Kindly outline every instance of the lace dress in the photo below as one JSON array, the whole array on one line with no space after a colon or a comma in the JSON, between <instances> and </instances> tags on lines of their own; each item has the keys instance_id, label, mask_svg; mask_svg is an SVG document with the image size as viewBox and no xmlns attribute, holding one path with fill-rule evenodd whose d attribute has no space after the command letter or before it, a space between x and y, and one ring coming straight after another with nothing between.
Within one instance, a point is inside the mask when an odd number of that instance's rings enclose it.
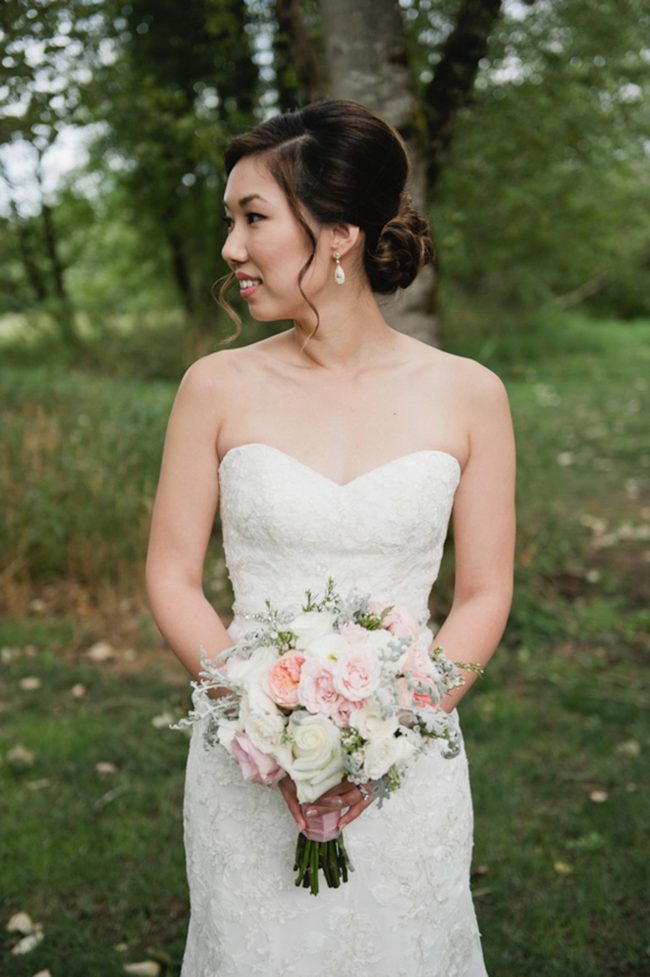
<instances>
[{"instance_id":1,"label":"lace dress","mask_svg":"<svg viewBox=\"0 0 650 977\"><path fill-rule=\"evenodd\" d=\"M292 868L297 829L278 789L244 782L236 764L220 749L205 749L201 723L194 725L187 766L184 820L191 915L181 977L486 977L469 882L472 841L472 808L465 751L453 759L443 759L435 741L417 758L403 786L381 808L373 805L345 829L346 844L354 869L349 882L334 891L323 887L317 897L294 885ZM456 458L443 451L425 450L402 456L341 486L269 445L250 443L229 450L220 466L220 507L226 557L235 595L234 618L229 630L234 639L254 625L252 618L269 597L276 607L300 606L307 587L320 594L330 574L341 592L355 587L409 608L425 626L429 593L437 574L460 469Z\"/></svg>"}]
</instances>

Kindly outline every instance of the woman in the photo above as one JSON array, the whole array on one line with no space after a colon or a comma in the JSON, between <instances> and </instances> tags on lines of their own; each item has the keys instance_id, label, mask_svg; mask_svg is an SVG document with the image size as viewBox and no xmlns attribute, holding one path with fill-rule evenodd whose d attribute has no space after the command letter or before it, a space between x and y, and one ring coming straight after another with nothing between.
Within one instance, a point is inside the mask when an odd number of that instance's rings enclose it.
<instances>
[{"instance_id":1,"label":"woman","mask_svg":"<svg viewBox=\"0 0 650 977\"><path fill-rule=\"evenodd\" d=\"M225 205L228 233L222 254L255 320L293 320L292 328L244 348L219 352L196 361L184 377L170 419L152 525L146 576L153 613L164 636L193 678L199 674L201 644L212 657L238 639L269 598L276 607L299 604L307 587L321 593L329 575L341 591L357 587L408 607L423 626L453 503L456 570L453 606L436 639L452 659L486 664L501 637L510 605L512 584L514 451L507 399L499 379L477 363L436 350L389 327L374 297L407 287L433 253L426 221L410 207L406 191L408 163L403 141L389 126L355 102L322 101L293 114L275 117L234 140L227 149ZM204 749L200 726L194 728L187 770L184 828L192 911L182 977L289 977L294 973L320 977L483 977L485 971L469 886L472 815L465 753L450 761L433 748L419 757L404 784L380 810L369 793L346 781L326 792L306 813L339 810L354 871L348 884L313 897L294 887L291 868L296 831L306 823L288 775L274 789L246 782L222 749ZM218 505L235 599L233 622L226 629L202 593L203 562ZM472 684L472 674L443 704L451 712Z\"/></svg>"}]
</instances>

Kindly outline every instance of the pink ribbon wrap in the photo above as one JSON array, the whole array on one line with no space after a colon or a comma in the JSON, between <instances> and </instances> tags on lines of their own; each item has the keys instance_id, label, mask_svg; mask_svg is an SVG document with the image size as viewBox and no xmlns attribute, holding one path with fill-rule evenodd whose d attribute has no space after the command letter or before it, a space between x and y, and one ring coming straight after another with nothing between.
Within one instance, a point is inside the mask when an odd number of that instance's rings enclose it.
<instances>
[{"instance_id":1,"label":"pink ribbon wrap","mask_svg":"<svg viewBox=\"0 0 650 977\"><path fill-rule=\"evenodd\" d=\"M326 842L334 839L338 837L340 833L339 822L340 812L334 811L319 815L308 817L305 810L305 805L302 805L302 812L306 821L306 827L302 833L310 840L321 842Z\"/></svg>"}]
</instances>

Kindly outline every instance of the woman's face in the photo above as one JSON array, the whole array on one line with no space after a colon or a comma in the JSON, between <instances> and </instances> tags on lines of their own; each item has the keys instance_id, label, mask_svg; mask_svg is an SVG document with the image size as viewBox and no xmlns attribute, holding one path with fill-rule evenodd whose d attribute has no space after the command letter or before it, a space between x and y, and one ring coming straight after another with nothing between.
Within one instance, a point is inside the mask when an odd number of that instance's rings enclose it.
<instances>
[{"instance_id":1,"label":"woman's face","mask_svg":"<svg viewBox=\"0 0 650 977\"><path fill-rule=\"evenodd\" d=\"M302 319L309 314L309 308L298 288L298 275L311 253L311 244L304 230L293 215L283 191L258 157L245 157L234 166L228 179L224 197L228 234L221 255L240 280L240 295L247 301L252 316L260 322L287 319ZM312 301L327 284L328 272L332 275L331 255L318 245L313 262L303 279L302 288ZM318 241L318 225L311 219L310 225Z\"/></svg>"}]
</instances>

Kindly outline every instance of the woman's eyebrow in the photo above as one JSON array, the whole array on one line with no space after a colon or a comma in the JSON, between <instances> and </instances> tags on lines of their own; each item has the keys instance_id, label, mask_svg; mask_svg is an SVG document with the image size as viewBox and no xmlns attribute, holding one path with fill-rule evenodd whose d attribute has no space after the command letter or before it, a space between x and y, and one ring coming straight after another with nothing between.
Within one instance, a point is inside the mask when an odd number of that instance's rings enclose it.
<instances>
[{"instance_id":1,"label":"woman's eyebrow","mask_svg":"<svg viewBox=\"0 0 650 977\"><path fill-rule=\"evenodd\" d=\"M254 199L258 199L264 203L268 203L267 200L257 193L253 193L242 197L239 201L239 207L243 207ZM228 203L224 200L224 206L228 209Z\"/></svg>"}]
</instances>

